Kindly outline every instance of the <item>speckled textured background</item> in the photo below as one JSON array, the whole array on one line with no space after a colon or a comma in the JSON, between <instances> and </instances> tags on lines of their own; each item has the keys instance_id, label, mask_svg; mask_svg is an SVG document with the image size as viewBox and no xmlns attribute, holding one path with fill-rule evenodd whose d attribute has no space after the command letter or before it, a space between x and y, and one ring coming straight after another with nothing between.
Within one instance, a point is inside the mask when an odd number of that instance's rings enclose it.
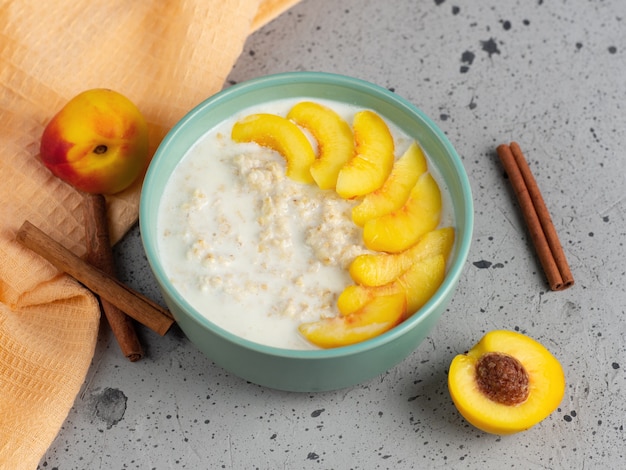
<instances>
[{"instance_id":1,"label":"speckled textured background","mask_svg":"<svg viewBox=\"0 0 626 470\"><path fill-rule=\"evenodd\" d=\"M265 389L228 374L205 358L175 329L162 338L140 329L148 356L133 365L121 356L107 329L103 329L90 373L63 429L41 463L40 469L152 468L159 469L414 469L430 468L496 469L623 468L626 455L626 306L624 252L626 233L624 182L626 131L626 3L622 0L486 0L479 2L440 0L348 1L306 0L252 36L229 79L232 84L264 74L296 70L327 71L355 76L394 90L426 112L445 131L463 159L475 194L476 222L472 250L458 290L441 322L415 353L385 375L359 386L331 393L295 394ZM559 409L529 432L505 437L485 434L468 425L455 410L446 388L447 368L454 355L469 349L488 329L517 329L544 343L562 362L567 378L567 392ZM556 293L549 291L510 188L494 152L496 145L513 140L521 144L550 208L577 283L572 289ZM160 300L135 228L115 250L121 278L155 300Z\"/></svg>"}]
</instances>

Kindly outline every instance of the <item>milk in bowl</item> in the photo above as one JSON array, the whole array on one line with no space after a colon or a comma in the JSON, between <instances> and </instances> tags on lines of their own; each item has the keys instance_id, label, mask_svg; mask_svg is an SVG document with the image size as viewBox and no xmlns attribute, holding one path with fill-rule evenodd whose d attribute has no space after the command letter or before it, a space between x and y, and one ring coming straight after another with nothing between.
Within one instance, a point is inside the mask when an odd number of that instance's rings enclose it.
<instances>
[{"instance_id":1,"label":"milk in bowl","mask_svg":"<svg viewBox=\"0 0 626 470\"><path fill-rule=\"evenodd\" d=\"M353 222L352 211L362 198L344 199L333 190L295 181L286 176L286 160L279 152L253 142L247 143L235 142L230 135L236 122L249 115L267 113L283 117L298 103L308 99L331 109L349 123L364 108L338 101L303 97L275 100L243 109L207 132L187 151L170 176L162 195L157 218L157 243L164 271L170 283L191 306L216 325L235 335L253 342L278 348L302 350L319 349L299 332L300 324L341 316L337 303L342 292L355 283L349 272L350 265L359 255L376 254L363 243L363 228ZM434 165L429 160L428 169L441 190L442 204L439 227L454 226L454 213L446 184ZM394 156L398 160L415 141L383 116L393 138ZM317 139L303 129L315 153L319 151Z\"/></svg>"}]
</instances>

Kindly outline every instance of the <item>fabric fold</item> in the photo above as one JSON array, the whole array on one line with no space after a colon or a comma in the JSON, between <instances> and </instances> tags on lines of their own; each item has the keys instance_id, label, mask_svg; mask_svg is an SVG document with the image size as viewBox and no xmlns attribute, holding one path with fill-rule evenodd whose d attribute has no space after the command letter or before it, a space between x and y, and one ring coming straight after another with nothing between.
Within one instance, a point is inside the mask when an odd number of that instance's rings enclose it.
<instances>
[{"instance_id":1,"label":"fabric fold","mask_svg":"<svg viewBox=\"0 0 626 470\"><path fill-rule=\"evenodd\" d=\"M66 276L58 275L23 296L18 307L11 310L0 302L0 386L2 393L0 400L0 414L2 418L0 452L0 468L35 468L44 452L53 440L86 376L95 349L99 320L97 301L92 295Z\"/></svg>"}]
</instances>

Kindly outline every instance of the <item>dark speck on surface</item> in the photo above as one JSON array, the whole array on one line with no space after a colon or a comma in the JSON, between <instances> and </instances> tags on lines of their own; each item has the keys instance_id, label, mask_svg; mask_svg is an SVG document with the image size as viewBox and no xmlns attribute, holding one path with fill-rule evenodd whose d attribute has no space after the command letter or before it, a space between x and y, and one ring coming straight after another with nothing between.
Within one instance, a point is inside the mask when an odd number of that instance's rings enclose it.
<instances>
[{"instance_id":1,"label":"dark speck on surface","mask_svg":"<svg viewBox=\"0 0 626 470\"><path fill-rule=\"evenodd\" d=\"M438 6L444 3L446 1L444 0L434 0L436 5Z\"/></svg>"},{"instance_id":2,"label":"dark speck on surface","mask_svg":"<svg viewBox=\"0 0 626 470\"><path fill-rule=\"evenodd\" d=\"M311 417L318 417L326 410L324 409L319 409L317 410L316 410L311 413Z\"/></svg>"},{"instance_id":3,"label":"dark speck on surface","mask_svg":"<svg viewBox=\"0 0 626 470\"><path fill-rule=\"evenodd\" d=\"M484 41L480 41L482 50L488 53L489 57L490 57L494 54L500 54L500 50L499 50L495 39L494 38L490 38L489 40Z\"/></svg>"},{"instance_id":4,"label":"dark speck on surface","mask_svg":"<svg viewBox=\"0 0 626 470\"><path fill-rule=\"evenodd\" d=\"M507 20L506 20L502 22L503 29L507 31L511 29L511 22Z\"/></svg>"},{"instance_id":5,"label":"dark speck on surface","mask_svg":"<svg viewBox=\"0 0 626 470\"><path fill-rule=\"evenodd\" d=\"M462 53L461 60L461 62L469 65L473 65L472 64L475 58L475 54L472 52L468 50L467 50Z\"/></svg>"},{"instance_id":6,"label":"dark speck on surface","mask_svg":"<svg viewBox=\"0 0 626 470\"><path fill-rule=\"evenodd\" d=\"M456 6L453 6L452 9L452 13L453 15L457 15L460 11L460 7Z\"/></svg>"},{"instance_id":7,"label":"dark speck on surface","mask_svg":"<svg viewBox=\"0 0 626 470\"><path fill-rule=\"evenodd\" d=\"M619 369L620 367L619 363L615 362L612 363L612 368L615 370Z\"/></svg>"},{"instance_id":8,"label":"dark speck on surface","mask_svg":"<svg viewBox=\"0 0 626 470\"><path fill-rule=\"evenodd\" d=\"M307 456L307 459L310 460L317 460L319 459L319 455L313 452L309 452Z\"/></svg>"},{"instance_id":9,"label":"dark speck on surface","mask_svg":"<svg viewBox=\"0 0 626 470\"><path fill-rule=\"evenodd\" d=\"M614 46L610 46L608 49L609 53L614 54L617 52L617 48Z\"/></svg>"},{"instance_id":10,"label":"dark speck on surface","mask_svg":"<svg viewBox=\"0 0 626 470\"><path fill-rule=\"evenodd\" d=\"M473 263L474 266L480 269L485 269L489 268L492 264L491 262L485 260L481 260Z\"/></svg>"},{"instance_id":11,"label":"dark speck on surface","mask_svg":"<svg viewBox=\"0 0 626 470\"><path fill-rule=\"evenodd\" d=\"M463 52L461 57L461 61L464 65L461 66L460 71L461 73L465 73L469 71L469 67L473 62L475 58L475 54L472 52L468 50L467 50Z\"/></svg>"}]
</instances>

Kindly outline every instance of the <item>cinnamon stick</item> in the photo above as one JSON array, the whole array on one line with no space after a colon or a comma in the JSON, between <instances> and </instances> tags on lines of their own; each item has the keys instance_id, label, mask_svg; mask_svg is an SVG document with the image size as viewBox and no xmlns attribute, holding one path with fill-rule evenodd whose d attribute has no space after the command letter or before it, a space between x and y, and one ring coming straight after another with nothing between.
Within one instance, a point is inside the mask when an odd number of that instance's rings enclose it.
<instances>
[{"instance_id":1,"label":"cinnamon stick","mask_svg":"<svg viewBox=\"0 0 626 470\"><path fill-rule=\"evenodd\" d=\"M164 335L174 323L171 313L149 299L125 285L114 277L95 267L80 258L28 221L25 221L15 237L21 244L43 257L58 269L70 275L100 297L109 301L140 323L151 329L160 335Z\"/></svg>"},{"instance_id":2,"label":"cinnamon stick","mask_svg":"<svg viewBox=\"0 0 626 470\"><path fill-rule=\"evenodd\" d=\"M504 144L497 146L497 154L508 176L519 203L533 243L551 290L556 291L563 290L570 287L575 283L549 212L535 179L520 147L515 141L509 145Z\"/></svg>"},{"instance_id":3,"label":"cinnamon stick","mask_svg":"<svg viewBox=\"0 0 626 470\"><path fill-rule=\"evenodd\" d=\"M106 200L103 195L85 193L84 210L86 241L86 261L110 275L115 277L115 266L113 254L110 242L106 212ZM105 316L123 354L133 363L143 358L143 350L137 334L133 320L120 309L104 298L100 298L101 309Z\"/></svg>"}]
</instances>

